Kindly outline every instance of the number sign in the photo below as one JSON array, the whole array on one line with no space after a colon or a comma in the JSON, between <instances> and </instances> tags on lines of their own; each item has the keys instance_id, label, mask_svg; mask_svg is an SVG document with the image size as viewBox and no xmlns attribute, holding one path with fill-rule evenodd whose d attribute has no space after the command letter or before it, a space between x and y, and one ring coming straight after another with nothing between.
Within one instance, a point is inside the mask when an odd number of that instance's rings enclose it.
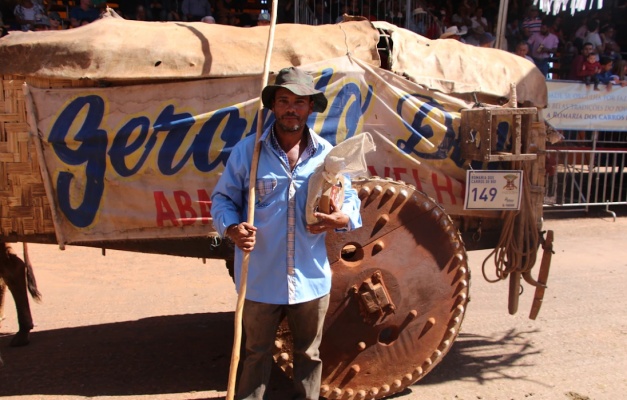
<instances>
[{"instance_id":1,"label":"number sign","mask_svg":"<svg viewBox=\"0 0 627 400\"><path fill-rule=\"evenodd\" d=\"M464 209L471 210L518 210L520 207L520 202L522 190L522 171L518 170L502 171L472 170L467 171L466 189L464 205Z\"/></svg>"}]
</instances>

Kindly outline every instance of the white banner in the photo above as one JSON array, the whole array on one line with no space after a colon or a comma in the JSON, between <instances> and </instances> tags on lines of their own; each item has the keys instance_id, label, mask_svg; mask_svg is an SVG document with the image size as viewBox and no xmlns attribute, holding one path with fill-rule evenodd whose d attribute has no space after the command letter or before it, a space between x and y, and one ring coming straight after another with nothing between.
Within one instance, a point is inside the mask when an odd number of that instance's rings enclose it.
<instances>
[{"instance_id":1,"label":"white banner","mask_svg":"<svg viewBox=\"0 0 627 400\"><path fill-rule=\"evenodd\" d=\"M545 120L554 128L560 130L603 131L627 131L627 87L613 85L608 89L604 84L599 84L599 90L594 90L594 85L586 85L582 82L569 82L547 81L548 91L548 106L544 113Z\"/></svg>"},{"instance_id":2,"label":"white banner","mask_svg":"<svg viewBox=\"0 0 627 400\"><path fill-rule=\"evenodd\" d=\"M61 242L204 236L213 230L210 211L211 191L220 175L233 146L244 137L255 133L258 102L258 78L209 79L189 82L97 88L45 89L29 88L36 111L36 124L45 167L57 234ZM301 67L314 75L317 87L325 92L330 104L325 112L311 114L308 124L334 145L360 132L371 132L378 150L366 156L370 174L409 182L433 198L452 215L464 214L463 206L465 173L457 139L460 123L459 109L470 106L456 98L430 92L392 73L363 66L344 57ZM263 125L269 126L275 119L268 111Z\"/></svg>"}]
</instances>

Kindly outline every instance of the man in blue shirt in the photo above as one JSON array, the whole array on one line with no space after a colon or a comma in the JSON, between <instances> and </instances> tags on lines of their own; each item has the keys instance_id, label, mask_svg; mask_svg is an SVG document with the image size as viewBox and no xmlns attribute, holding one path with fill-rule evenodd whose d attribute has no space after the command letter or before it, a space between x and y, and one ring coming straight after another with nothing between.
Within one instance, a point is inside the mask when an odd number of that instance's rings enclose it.
<instances>
[{"instance_id":1,"label":"man in blue shirt","mask_svg":"<svg viewBox=\"0 0 627 400\"><path fill-rule=\"evenodd\" d=\"M221 177L212 194L212 214L215 228L221 236L229 237L235 243L235 280L239 288L243 252L250 252L246 297L243 312L243 326L246 336L246 356L236 395L237 399L262 399L268 382L272 363L272 352L277 328L284 314L287 318L294 341L294 381L295 399L319 399L322 366L319 351L324 320L328 306L331 287L331 271L327 256L325 241L326 232L337 230L351 230L361 226L360 201L349 180L345 179L345 198L343 204L332 204L330 214L316 213L319 223L306 225L306 207L309 179L333 146L308 127L306 121L313 112L324 112L328 103L323 93L315 89L312 77L299 69L292 67L281 70L274 85L268 85L262 92L263 105L274 112L275 122L262 135L255 189L255 226L242 221L247 221L249 179L255 142L255 136L248 136L234 147Z\"/></svg>"}]
</instances>

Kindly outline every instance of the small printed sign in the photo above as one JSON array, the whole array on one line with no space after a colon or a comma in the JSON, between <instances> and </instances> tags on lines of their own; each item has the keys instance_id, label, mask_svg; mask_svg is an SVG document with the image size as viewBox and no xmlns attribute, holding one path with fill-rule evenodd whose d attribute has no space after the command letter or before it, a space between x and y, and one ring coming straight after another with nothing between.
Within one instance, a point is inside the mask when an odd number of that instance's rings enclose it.
<instances>
[{"instance_id":1,"label":"small printed sign","mask_svg":"<svg viewBox=\"0 0 627 400\"><path fill-rule=\"evenodd\" d=\"M469 210L519 210L522 191L522 170L498 171L476 170L467 170L466 191L464 205L464 209Z\"/></svg>"}]
</instances>

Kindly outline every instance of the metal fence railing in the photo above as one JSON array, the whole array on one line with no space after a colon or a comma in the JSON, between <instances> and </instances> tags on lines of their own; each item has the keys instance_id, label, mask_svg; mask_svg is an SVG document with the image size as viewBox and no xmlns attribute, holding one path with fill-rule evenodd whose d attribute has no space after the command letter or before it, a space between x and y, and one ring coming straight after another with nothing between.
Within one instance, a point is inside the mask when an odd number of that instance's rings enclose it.
<instances>
[{"instance_id":1,"label":"metal fence railing","mask_svg":"<svg viewBox=\"0 0 627 400\"><path fill-rule=\"evenodd\" d=\"M295 0L295 7L294 22L303 24L316 25L337 23L342 21L343 14L355 16L362 16L372 21L386 21L401 27L406 28L431 39L437 39L443 31L444 27L440 19L429 9L425 5L424 0L385 0L374 2L367 0L341 0L337 1L321 0Z\"/></svg>"},{"instance_id":2,"label":"metal fence railing","mask_svg":"<svg viewBox=\"0 0 627 400\"><path fill-rule=\"evenodd\" d=\"M625 147L627 142L620 140L623 133L616 133L607 134L608 141L603 143L598 142L598 132L592 146L562 146L547 150L546 167L547 172L544 205L545 211L564 210L582 210L587 212L591 206L605 206L606 211L615 216L614 212L608 208L612 205L627 205L627 151ZM606 147L613 142L620 147Z\"/></svg>"}]
</instances>

